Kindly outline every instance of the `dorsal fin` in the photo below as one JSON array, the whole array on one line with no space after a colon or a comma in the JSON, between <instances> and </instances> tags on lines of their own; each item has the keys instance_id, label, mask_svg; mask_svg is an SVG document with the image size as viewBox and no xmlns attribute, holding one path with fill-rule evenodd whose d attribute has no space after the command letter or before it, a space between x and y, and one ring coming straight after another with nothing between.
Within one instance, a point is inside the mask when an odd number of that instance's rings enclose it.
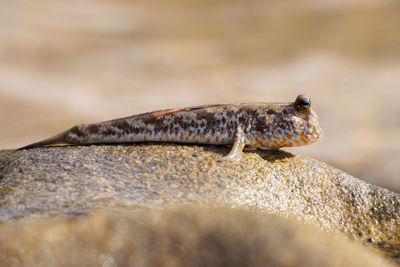
<instances>
[{"instance_id":1,"label":"dorsal fin","mask_svg":"<svg viewBox=\"0 0 400 267\"><path fill-rule=\"evenodd\" d=\"M149 112L138 114L137 114L130 116L118 118L106 121L101 122L104 123L113 123L113 122L122 120L127 119L142 118L146 117L145 121L149 122L150 121L164 116L167 115L184 111L190 111L202 109L212 107L223 106L226 104L212 104L208 105L204 105L189 107L177 109L168 109Z\"/></svg>"},{"instance_id":2,"label":"dorsal fin","mask_svg":"<svg viewBox=\"0 0 400 267\"><path fill-rule=\"evenodd\" d=\"M186 108L181 108L183 109L174 109L165 111L159 114L152 116L154 117L149 118L149 120L153 120L160 117L170 114L179 112L183 111L187 111L190 109Z\"/></svg>"},{"instance_id":3,"label":"dorsal fin","mask_svg":"<svg viewBox=\"0 0 400 267\"><path fill-rule=\"evenodd\" d=\"M219 106L223 106L223 104L213 104L211 105L205 105L189 107L179 109L175 109L165 110L162 112L153 116L147 120L150 121L166 115L167 115L184 111L190 111L202 109L206 108Z\"/></svg>"}]
</instances>

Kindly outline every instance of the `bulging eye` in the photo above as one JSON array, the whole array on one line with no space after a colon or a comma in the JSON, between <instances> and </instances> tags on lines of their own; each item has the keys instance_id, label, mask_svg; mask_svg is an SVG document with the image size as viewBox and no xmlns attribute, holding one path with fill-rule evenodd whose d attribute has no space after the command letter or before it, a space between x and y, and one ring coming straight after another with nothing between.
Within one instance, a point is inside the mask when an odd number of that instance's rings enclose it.
<instances>
[{"instance_id":1,"label":"bulging eye","mask_svg":"<svg viewBox=\"0 0 400 267\"><path fill-rule=\"evenodd\" d=\"M300 105L305 108L309 108L311 104L311 103L309 99L303 99L302 101L301 99Z\"/></svg>"},{"instance_id":2,"label":"bulging eye","mask_svg":"<svg viewBox=\"0 0 400 267\"><path fill-rule=\"evenodd\" d=\"M294 105L296 110L299 111L299 112L308 110L311 106L311 99L304 95L299 95L296 99Z\"/></svg>"}]
</instances>

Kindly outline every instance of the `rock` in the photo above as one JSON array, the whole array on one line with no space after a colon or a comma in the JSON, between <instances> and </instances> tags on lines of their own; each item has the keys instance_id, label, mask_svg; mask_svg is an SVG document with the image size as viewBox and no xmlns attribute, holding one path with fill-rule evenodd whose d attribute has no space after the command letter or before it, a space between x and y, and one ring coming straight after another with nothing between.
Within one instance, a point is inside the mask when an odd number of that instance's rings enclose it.
<instances>
[{"instance_id":1,"label":"rock","mask_svg":"<svg viewBox=\"0 0 400 267\"><path fill-rule=\"evenodd\" d=\"M318 266L394 266L389 262L375 254L368 248L339 236L320 231L314 227L276 216L255 214L238 210L187 207L183 209L161 210L148 210L116 216L112 215L79 216L74 218L32 219L20 220L16 223L4 223L0 225L0 238L1 243L0 266L143 266L305 266L309 267Z\"/></svg>"},{"instance_id":2,"label":"rock","mask_svg":"<svg viewBox=\"0 0 400 267\"><path fill-rule=\"evenodd\" d=\"M152 207L162 208L179 205L198 204L225 207L241 207L249 210L296 216L305 222L319 225L324 229L344 232L349 236L370 245L398 260L400 256L400 195L364 182L314 159L279 151L246 152L240 162L218 162L214 160L229 152L228 148L208 146L182 146L174 144L137 144L139 145L51 147L19 151L3 151L0 155L1 200L0 219L4 220L31 215L46 215L77 214L102 209L128 210Z\"/></svg>"}]
</instances>

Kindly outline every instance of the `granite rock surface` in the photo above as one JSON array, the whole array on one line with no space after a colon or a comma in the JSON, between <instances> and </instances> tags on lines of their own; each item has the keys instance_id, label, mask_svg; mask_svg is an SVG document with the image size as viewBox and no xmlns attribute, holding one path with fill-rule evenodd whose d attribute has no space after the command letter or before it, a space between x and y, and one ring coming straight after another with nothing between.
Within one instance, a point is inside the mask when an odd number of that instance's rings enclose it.
<instances>
[{"instance_id":1,"label":"granite rock surface","mask_svg":"<svg viewBox=\"0 0 400 267\"><path fill-rule=\"evenodd\" d=\"M174 144L139 144L141 145L51 147L17 151L1 151L0 156L0 195L1 199L0 220L31 216L79 214L103 210L129 211L147 208L163 208L191 204L235 208L243 208L253 211L295 216L305 222L318 225L324 229L344 232L349 236L372 246L394 258L399 259L400 253L400 197L397 193L366 183L326 164L313 159L280 151L245 152L241 162L219 162L214 160L229 152L229 148L209 146L182 146Z\"/></svg>"},{"instance_id":2,"label":"granite rock surface","mask_svg":"<svg viewBox=\"0 0 400 267\"><path fill-rule=\"evenodd\" d=\"M234 209L195 207L190 206L183 208L158 210L154 209L122 214L109 214L82 216L63 218L26 218L13 223L8 222L0 225L0 238L2 245L0 252L0 266L195 266L272 266L283 267L358 266L363 267L394 266L394 264L353 240L319 230L315 227L299 223L295 220L282 218L278 216L252 213Z\"/></svg>"}]
</instances>

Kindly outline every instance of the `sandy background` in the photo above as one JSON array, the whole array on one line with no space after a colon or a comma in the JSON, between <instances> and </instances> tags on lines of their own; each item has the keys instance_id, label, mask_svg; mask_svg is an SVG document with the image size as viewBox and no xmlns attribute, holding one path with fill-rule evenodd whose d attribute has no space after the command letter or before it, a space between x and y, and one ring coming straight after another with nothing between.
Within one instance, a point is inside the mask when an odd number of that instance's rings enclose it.
<instances>
[{"instance_id":1,"label":"sandy background","mask_svg":"<svg viewBox=\"0 0 400 267\"><path fill-rule=\"evenodd\" d=\"M2 0L0 15L0 149L15 148L50 136L77 124L105 120L157 109L215 103L274 101L293 101L299 93L307 93L312 99L313 108L319 115L325 131L324 139L311 146L289 149L296 153L305 154L333 165L367 181L395 190L400 191L400 101L400 1L347 1L343 0L327 1L314 0L308 1L224 1L159 0L153 1L92 1L88 0L58 1Z\"/></svg>"}]
</instances>

